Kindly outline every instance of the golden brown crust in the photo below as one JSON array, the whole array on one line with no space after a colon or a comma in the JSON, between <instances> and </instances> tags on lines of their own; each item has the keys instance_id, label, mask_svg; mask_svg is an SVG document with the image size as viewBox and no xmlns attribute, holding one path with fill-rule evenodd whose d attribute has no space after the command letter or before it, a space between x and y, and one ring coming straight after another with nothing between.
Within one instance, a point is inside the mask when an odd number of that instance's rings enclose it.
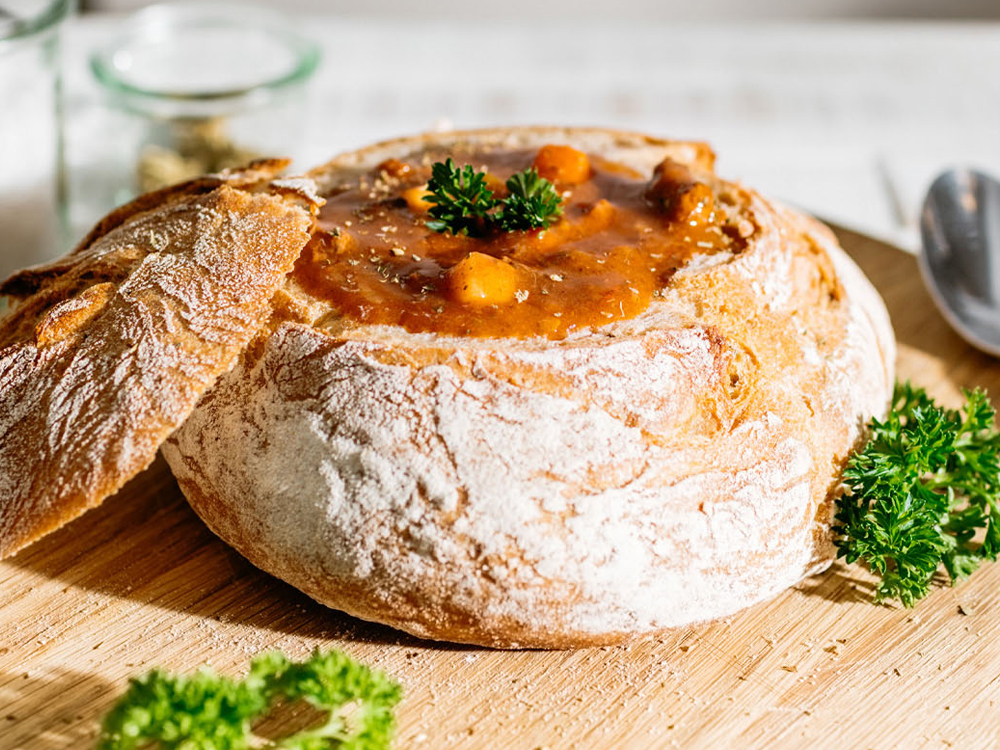
<instances>
[{"instance_id":1,"label":"golden brown crust","mask_svg":"<svg viewBox=\"0 0 1000 750\"><path fill-rule=\"evenodd\" d=\"M421 152L473 145L479 147L514 148L526 144L574 142L583 145L588 141L601 142L603 156L614 162L619 154L640 152L655 153L660 158L669 157L687 165L698 172L711 173L714 169L715 155L708 143L697 141L681 141L658 138L637 132L593 127L526 126L520 127L434 132L385 140L353 151L341 154L324 164L309 171L306 175L317 183L323 195L339 181L349 179L355 169L365 170L386 159L409 153L417 154Z\"/></svg>"},{"instance_id":2,"label":"golden brown crust","mask_svg":"<svg viewBox=\"0 0 1000 750\"><path fill-rule=\"evenodd\" d=\"M206 177L139 198L106 217L71 254L49 264L20 272L0 285L0 292L15 300L13 310L0 321L0 557L7 556L97 504L151 462L161 442L183 422L199 397L232 362L271 312L270 300L308 239L314 205L302 195L269 186L283 162L267 162L243 171Z\"/></svg>"},{"instance_id":3,"label":"golden brown crust","mask_svg":"<svg viewBox=\"0 0 1000 750\"><path fill-rule=\"evenodd\" d=\"M713 175L706 147L596 129L528 128L428 135L381 144L341 157L309 173L326 190L388 157L483 143L503 147L566 143L648 172L666 155L702 172L743 228L740 252L695 259L643 315L554 340L443 336L350 322L290 283L282 291L282 315L205 398L163 449L184 491L211 528L255 563L333 607L426 637L496 646L572 647L605 643L724 616L771 596L832 560L829 526L840 471L867 418L882 411L891 392L894 346L884 307L869 284L823 226Z\"/></svg>"}]
</instances>

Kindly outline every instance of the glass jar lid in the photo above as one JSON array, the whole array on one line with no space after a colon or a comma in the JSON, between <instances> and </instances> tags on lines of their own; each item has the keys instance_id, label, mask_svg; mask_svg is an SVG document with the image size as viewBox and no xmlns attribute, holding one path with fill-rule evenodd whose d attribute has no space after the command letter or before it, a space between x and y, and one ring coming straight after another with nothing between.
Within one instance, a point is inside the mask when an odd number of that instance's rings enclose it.
<instances>
[{"instance_id":1,"label":"glass jar lid","mask_svg":"<svg viewBox=\"0 0 1000 750\"><path fill-rule=\"evenodd\" d=\"M258 7L227 4L189 2L150 6L131 17L118 37L91 55L91 67L98 81L127 108L166 117L208 117L260 105L305 81L317 67L320 57L318 47L295 33L280 15Z\"/></svg>"}]
</instances>

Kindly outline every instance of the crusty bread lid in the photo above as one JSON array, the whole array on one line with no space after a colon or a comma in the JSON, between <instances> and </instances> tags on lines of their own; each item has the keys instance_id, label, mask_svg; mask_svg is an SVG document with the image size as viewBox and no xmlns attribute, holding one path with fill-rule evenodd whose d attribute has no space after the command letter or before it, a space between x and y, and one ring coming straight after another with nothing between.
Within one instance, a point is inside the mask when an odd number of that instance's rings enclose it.
<instances>
[{"instance_id":1,"label":"crusty bread lid","mask_svg":"<svg viewBox=\"0 0 1000 750\"><path fill-rule=\"evenodd\" d=\"M307 242L317 199L311 195L309 181L273 180L286 161L258 162L246 170L206 177L141 197L104 218L73 252L49 264L19 272L0 285L0 293L14 301L13 311L0 320L0 558L5 557L95 506L152 462L162 441L187 418L200 396L233 362L271 313L270 300Z\"/></svg>"}]
</instances>

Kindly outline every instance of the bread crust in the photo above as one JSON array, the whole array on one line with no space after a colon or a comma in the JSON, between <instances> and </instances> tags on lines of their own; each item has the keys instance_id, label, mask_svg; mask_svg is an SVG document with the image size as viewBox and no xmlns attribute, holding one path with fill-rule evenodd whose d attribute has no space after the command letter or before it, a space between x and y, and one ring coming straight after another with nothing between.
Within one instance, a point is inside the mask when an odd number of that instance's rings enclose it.
<instances>
[{"instance_id":1,"label":"bread crust","mask_svg":"<svg viewBox=\"0 0 1000 750\"><path fill-rule=\"evenodd\" d=\"M286 162L267 160L244 170L206 177L141 197L106 216L72 253L48 264L19 272L0 285L0 293L14 301L14 308L0 320L0 557L7 556L101 502L152 461L164 438L183 422L203 391L232 365L240 351L271 314L270 300L309 238L314 202L305 189L296 191L273 179Z\"/></svg>"},{"instance_id":2,"label":"bread crust","mask_svg":"<svg viewBox=\"0 0 1000 750\"><path fill-rule=\"evenodd\" d=\"M870 416L883 414L893 383L894 341L886 312L873 288L823 225L711 174L712 156L706 146L596 129L525 128L416 136L347 154L310 173L323 191L388 157L472 145L532 146L559 141L647 171L666 155L698 170L752 229L742 253L694 259L644 314L554 341L448 337L347 322L288 282L282 293L285 312L250 346L164 446L164 453L193 507L213 530L253 562L329 606L424 637L502 647L560 648L613 643L653 632L730 615L826 567L834 557L829 530L841 470Z\"/></svg>"}]
</instances>

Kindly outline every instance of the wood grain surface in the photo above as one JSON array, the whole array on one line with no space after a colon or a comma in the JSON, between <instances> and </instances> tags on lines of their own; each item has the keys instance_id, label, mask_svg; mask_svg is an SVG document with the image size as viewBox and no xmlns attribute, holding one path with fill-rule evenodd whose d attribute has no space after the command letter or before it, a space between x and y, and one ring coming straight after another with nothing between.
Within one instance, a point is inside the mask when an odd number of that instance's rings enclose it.
<instances>
[{"instance_id":1,"label":"wood grain surface","mask_svg":"<svg viewBox=\"0 0 1000 750\"><path fill-rule=\"evenodd\" d=\"M297 659L316 646L337 647L396 676L405 686L397 744L398 748L551 748L897 748L1000 748L1000 565L987 567L956 588L941 587L913 611L869 602L871 579L861 568L840 563L775 598L728 619L620 647L561 652L504 652L426 642L328 610L250 565L210 533L188 507L163 462L159 461L105 504L0 565L0 750L60 750L92 747L100 717L125 687L127 678L157 665L185 672L208 662L223 672L239 673L257 652L278 647ZM845 230L840 239L876 284L887 302L900 344L899 371L950 403L958 401L959 387L982 386L1000 398L1000 363L967 347L942 321L922 288L912 256Z\"/></svg>"}]
</instances>

